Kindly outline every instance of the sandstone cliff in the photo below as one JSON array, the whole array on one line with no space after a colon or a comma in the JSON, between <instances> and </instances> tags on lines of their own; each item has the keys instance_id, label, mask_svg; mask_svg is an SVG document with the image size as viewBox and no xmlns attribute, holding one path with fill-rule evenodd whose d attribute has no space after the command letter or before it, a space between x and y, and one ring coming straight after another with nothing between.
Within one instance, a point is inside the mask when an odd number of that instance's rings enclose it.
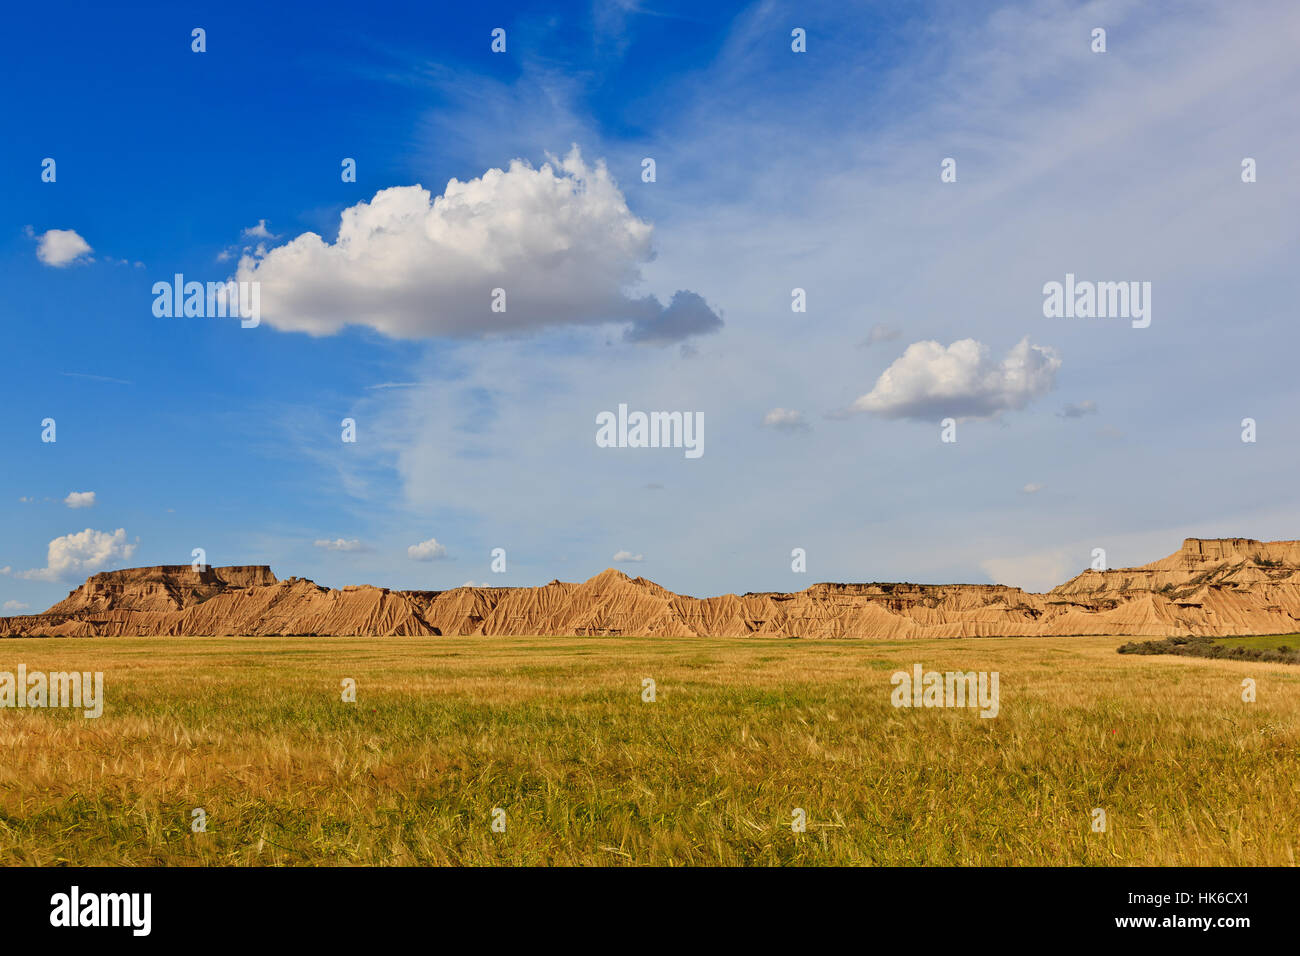
<instances>
[{"instance_id":1,"label":"sandstone cliff","mask_svg":"<svg viewBox=\"0 0 1300 956\"><path fill-rule=\"evenodd\" d=\"M597 635L842 638L888 638L1100 634L1134 636L1266 634L1300 632L1300 541L1265 542L1235 539L1187 539L1179 552L1142 567L1082 573L1043 595L999 585L817 584L797 593L750 593L701 599L675 594L644 578L631 578L611 568L582 583L553 582L541 587L463 587L445 591L398 591L368 586L332 590L298 577L280 582L267 566L212 568L196 573L188 565L144 568L98 573L45 613L0 619L0 636L316 635Z\"/></svg>"}]
</instances>

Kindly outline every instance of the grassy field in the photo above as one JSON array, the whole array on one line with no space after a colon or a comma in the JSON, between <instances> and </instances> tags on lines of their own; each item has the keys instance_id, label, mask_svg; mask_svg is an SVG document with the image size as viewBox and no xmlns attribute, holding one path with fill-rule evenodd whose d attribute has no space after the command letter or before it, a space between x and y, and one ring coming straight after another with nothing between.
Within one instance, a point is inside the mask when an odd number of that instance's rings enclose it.
<instances>
[{"instance_id":1,"label":"grassy field","mask_svg":"<svg viewBox=\"0 0 1300 956\"><path fill-rule=\"evenodd\" d=\"M0 709L0 864L251 865L348 864L807 864L1295 864L1300 842L1300 670L1288 665L1115 654L1118 638L1078 638L868 642L533 638L0 640L0 669L104 671L106 706L99 720L66 710ZM986 720L974 709L894 709L889 675L919 662L928 670L999 671L1000 714ZM357 703L340 701L343 678L357 681ZM190 832L193 809L206 812L207 833ZM1256 680L1258 701L1242 702L1241 681ZM1107 812L1107 832L1092 832L1093 808ZM656 681L657 701L642 702L642 678ZM806 811L807 831L792 832L793 809ZM506 832L490 828L497 807L505 811Z\"/></svg>"}]
</instances>

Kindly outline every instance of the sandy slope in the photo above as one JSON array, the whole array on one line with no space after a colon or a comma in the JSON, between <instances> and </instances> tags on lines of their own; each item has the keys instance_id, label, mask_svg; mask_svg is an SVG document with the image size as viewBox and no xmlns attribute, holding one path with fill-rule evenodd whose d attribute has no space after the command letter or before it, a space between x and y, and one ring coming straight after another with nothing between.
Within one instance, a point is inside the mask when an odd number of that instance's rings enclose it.
<instances>
[{"instance_id":1,"label":"sandy slope","mask_svg":"<svg viewBox=\"0 0 1300 956\"><path fill-rule=\"evenodd\" d=\"M631 578L611 568L582 583L553 582L541 587L463 587L445 591L397 591L369 586L328 589L300 577L281 581L265 566L211 568L199 573L184 565L99 572L43 614L0 618L0 636L225 635L575 635L857 637L889 638L1093 634L1164 636L1179 634L1266 634L1300 632L1300 542L1235 539L1187 539L1178 553L1137 568L1085 572L1042 595L999 585L817 584L797 593L750 593L701 599L675 594L643 578Z\"/></svg>"}]
</instances>

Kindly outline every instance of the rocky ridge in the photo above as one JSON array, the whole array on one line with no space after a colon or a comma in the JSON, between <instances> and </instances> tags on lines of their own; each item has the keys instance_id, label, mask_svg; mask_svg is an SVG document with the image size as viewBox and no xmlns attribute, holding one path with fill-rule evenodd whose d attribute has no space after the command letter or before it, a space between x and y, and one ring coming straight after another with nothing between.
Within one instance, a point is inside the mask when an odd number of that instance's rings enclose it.
<instances>
[{"instance_id":1,"label":"rocky ridge","mask_svg":"<svg viewBox=\"0 0 1300 956\"><path fill-rule=\"evenodd\" d=\"M646 579L609 569L579 584L555 581L540 587L461 587L443 591L397 591L368 585L329 589L302 578L279 580L266 565L210 568L198 573L186 565L99 572L43 614L0 618L0 636L119 636L230 635L250 636L591 635L841 638L897 638L1106 634L1119 636L1234 635L1300 632L1300 541L1263 542L1245 538L1189 539L1172 555L1142 567L1084 572L1042 595L1003 585L816 584L796 593L770 592L698 598L673 593Z\"/></svg>"}]
</instances>

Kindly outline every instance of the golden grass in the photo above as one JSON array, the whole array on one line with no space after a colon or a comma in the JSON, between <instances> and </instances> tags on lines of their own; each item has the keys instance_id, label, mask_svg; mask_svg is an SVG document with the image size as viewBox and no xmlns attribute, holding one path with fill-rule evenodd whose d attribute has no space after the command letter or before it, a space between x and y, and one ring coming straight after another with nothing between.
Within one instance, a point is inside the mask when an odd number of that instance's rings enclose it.
<instances>
[{"instance_id":1,"label":"golden grass","mask_svg":"<svg viewBox=\"0 0 1300 956\"><path fill-rule=\"evenodd\" d=\"M68 710L0 710L0 863L100 865L463 864L1180 864L1197 865L1294 864L1300 842L1300 670L1284 665L1187 658L1117 655L1118 638L1074 638L867 642L532 638L238 639L2 640L0 670L103 670L107 706L97 721ZM894 709L889 676L917 662L929 670L999 671L1002 709L994 720L965 709ZM340 681L357 680L358 703L340 702ZM190 832L191 810L206 810L207 833ZM1091 832L1093 807L1107 811L1108 832ZM657 681L657 702L640 699L644 676ZM1240 699L1245 676L1258 682L1256 703ZM795 807L807 811L807 833L791 832ZM506 833L491 831L493 807L506 810Z\"/></svg>"}]
</instances>

